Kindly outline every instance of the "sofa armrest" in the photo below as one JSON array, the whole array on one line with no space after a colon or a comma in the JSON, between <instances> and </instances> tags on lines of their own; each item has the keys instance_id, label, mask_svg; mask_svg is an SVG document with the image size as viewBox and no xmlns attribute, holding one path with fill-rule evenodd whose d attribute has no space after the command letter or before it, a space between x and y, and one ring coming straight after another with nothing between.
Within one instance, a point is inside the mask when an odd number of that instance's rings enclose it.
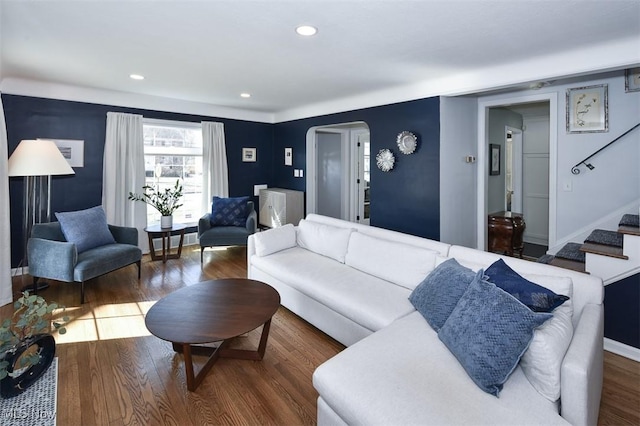
<instances>
[{"instance_id":1,"label":"sofa armrest","mask_svg":"<svg viewBox=\"0 0 640 426\"><path fill-rule=\"evenodd\" d=\"M561 416L573 425L597 425L603 381L603 360L604 316L603 305L587 304L584 308L570 345L561 366Z\"/></svg>"},{"instance_id":2,"label":"sofa armrest","mask_svg":"<svg viewBox=\"0 0 640 426\"><path fill-rule=\"evenodd\" d=\"M198 226L198 239L205 232L211 229L212 227L210 220L210 217L211 213L207 213L199 219Z\"/></svg>"},{"instance_id":3,"label":"sofa armrest","mask_svg":"<svg viewBox=\"0 0 640 426\"><path fill-rule=\"evenodd\" d=\"M257 229L257 214L254 209L248 216L246 222L246 227L247 231L251 234L255 233Z\"/></svg>"},{"instance_id":4,"label":"sofa armrest","mask_svg":"<svg viewBox=\"0 0 640 426\"><path fill-rule=\"evenodd\" d=\"M56 241L37 238L29 238L27 247L29 274L34 277L53 279L61 281L70 282L74 282L74 270L78 257L76 245L72 243Z\"/></svg>"},{"instance_id":5,"label":"sofa armrest","mask_svg":"<svg viewBox=\"0 0 640 426\"><path fill-rule=\"evenodd\" d=\"M115 241L122 244L128 244L138 246L138 230L133 227L127 227L112 225L108 225L110 231L114 237Z\"/></svg>"}]
</instances>

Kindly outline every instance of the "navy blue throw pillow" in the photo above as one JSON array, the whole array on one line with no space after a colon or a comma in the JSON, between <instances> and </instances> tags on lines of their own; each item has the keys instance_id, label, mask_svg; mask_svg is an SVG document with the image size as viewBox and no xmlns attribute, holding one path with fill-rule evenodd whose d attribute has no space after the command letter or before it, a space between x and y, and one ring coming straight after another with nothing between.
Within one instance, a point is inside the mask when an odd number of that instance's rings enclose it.
<instances>
[{"instance_id":1,"label":"navy blue throw pillow","mask_svg":"<svg viewBox=\"0 0 640 426\"><path fill-rule=\"evenodd\" d=\"M248 196L239 197L221 198L214 195L212 203L212 213L210 219L211 224L214 226L243 226L246 224L247 216L247 205L249 198Z\"/></svg>"},{"instance_id":2,"label":"navy blue throw pillow","mask_svg":"<svg viewBox=\"0 0 640 426\"><path fill-rule=\"evenodd\" d=\"M525 305L535 312L551 312L563 303L570 298L564 295L559 295L548 289L532 282L524 278L507 265L501 258L486 269L485 274L490 282L512 295Z\"/></svg>"},{"instance_id":3,"label":"navy blue throw pillow","mask_svg":"<svg viewBox=\"0 0 640 426\"><path fill-rule=\"evenodd\" d=\"M441 328L476 275L472 270L461 265L453 257L437 266L413 291L409 296L409 300L413 305L422 315L436 332Z\"/></svg>"}]
</instances>

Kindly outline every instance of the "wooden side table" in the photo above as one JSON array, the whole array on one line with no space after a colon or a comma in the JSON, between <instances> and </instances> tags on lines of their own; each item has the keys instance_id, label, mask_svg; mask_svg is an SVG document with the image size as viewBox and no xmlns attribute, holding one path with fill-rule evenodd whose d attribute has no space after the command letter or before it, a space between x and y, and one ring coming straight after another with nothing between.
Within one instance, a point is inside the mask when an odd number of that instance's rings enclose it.
<instances>
[{"instance_id":1,"label":"wooden side table","mask_svg":"<svg viewBox=\"0 0 640 426\"><path fill-rule=\"evenodd\" d=\"M172 228L161 228L160 225L154 225L144 228L148 235L150 254L152 260L162 260L164 264L169 259L176 259L180 258L182 249L186 225L184 224L173 224ZM173 232L179 232L180 238L176 253L171 253L171 241L170 237ZM153 243L153 238L162 238L162 256L156 254Z\"/></svg>"},{"instance_id":2,"label":"wooden side table","mask_svg":"<svg viewBox=\"0 0 640 426\"><path fill-rule=\"evenodd\" d=\"M510 256L514 256L514 252L518 252L518 255L521 259L524 247L523 240L523 235L526 225L522 214L504 211L488 214L488 249L490 252L505 253Z\"/></svg>"}]
</instances>

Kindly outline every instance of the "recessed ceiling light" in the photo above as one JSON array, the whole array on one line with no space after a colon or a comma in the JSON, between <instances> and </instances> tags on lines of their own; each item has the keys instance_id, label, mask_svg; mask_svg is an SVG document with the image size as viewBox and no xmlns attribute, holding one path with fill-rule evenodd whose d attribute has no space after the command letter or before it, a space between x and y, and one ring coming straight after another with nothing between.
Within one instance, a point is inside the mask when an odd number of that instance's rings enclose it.
<instances>
[{"instance_id":1,"label":"recessed ceiling light","mask_svg":"<svg viewBox=\"0 0 640 426\"><path fill-rule=\"evenodd\" d=\"M251 94L249 93L241 93L240 96L244 98L250 98L251 96Z\"/></svg>"},{"instance_id":2,"label":"recessed ceiling light","mask_svg":"<svg viewBox=\"0 0 640 426\"><path fill-rule=\"evenodd\" d=\"M314 27L309 25L301 25L296 28L296 32L300 35L305 36L312 36L316 34L318 29Z\"/></svg>"},{"instance_id":3,"label":"recessed ceiling light","mask_svg":"<svg viewBox=\"0 0 640 426\"><path fill-rule=\"evenodd\" d=\"M144 76L137 74L130 74L130 78L136 80L144 80Z\"/></svg>"}]
</instances>

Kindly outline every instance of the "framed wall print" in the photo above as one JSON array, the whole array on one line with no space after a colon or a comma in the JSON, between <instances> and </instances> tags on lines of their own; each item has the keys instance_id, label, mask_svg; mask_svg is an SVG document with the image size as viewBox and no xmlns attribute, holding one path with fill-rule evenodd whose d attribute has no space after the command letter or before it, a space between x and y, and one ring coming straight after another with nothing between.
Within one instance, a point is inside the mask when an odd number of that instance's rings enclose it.
<instances>
[{"instance_id":1,"label":"framed wall print","mask_svg":"<svg viewBox=\"0 0 640 426\"><path fill-rule=\"evenodd\" d=\"M640 67L635 68L627 69L625 71L625 92L633 92L640 91Z\"/></svg>"},{"instance_id":2,"label":"framed wall print","mask_svg":"<svg viewBox=\"0 0 640 426\"><path fill-rule=\"evenodd\" d=\"M84 140L51 139L48 139L53 141L56 145L60 151L71 167L84 167Z\"/></svg>"},{"instance_id":3,"label":"framed wall print","mask_svg":"<svg viewBox=\"0 0 640 426\"><path fill-rule=\"evenodd\" d=\"M567 133L583 133L608 132L608 84L598 85L567 89L566 96L566 123Z\"/></svg>"},{"instance_id":4,"label":"framed wall print","mask_svg":"<svg viewBox=\"0 0 640 426\"><path fill-rule=\"evenodd\" d=\"M256 148L242 148L242 161L245 162L256 162Z\"/></svg>"},{"instance_id":5,"label":"framed wall print","mask_svg":"<svg viewBox=\"0 0 640 426\"><path fill-rule=\"evenodd\" d=\"M489 161L489 175L494 176L500 175L501 146L498 144L490 144Z\"/></svg>"},{"instance_id":6,"label":"framed wall print","mask_svg":"<svg viewBox=\"0 0 640 426\"><path fill-rule=\"evenodd\" d=\"M285 153L284 164L287 166L292 166L292 148L285 148Z\"/></svg>"}]
</instances>

